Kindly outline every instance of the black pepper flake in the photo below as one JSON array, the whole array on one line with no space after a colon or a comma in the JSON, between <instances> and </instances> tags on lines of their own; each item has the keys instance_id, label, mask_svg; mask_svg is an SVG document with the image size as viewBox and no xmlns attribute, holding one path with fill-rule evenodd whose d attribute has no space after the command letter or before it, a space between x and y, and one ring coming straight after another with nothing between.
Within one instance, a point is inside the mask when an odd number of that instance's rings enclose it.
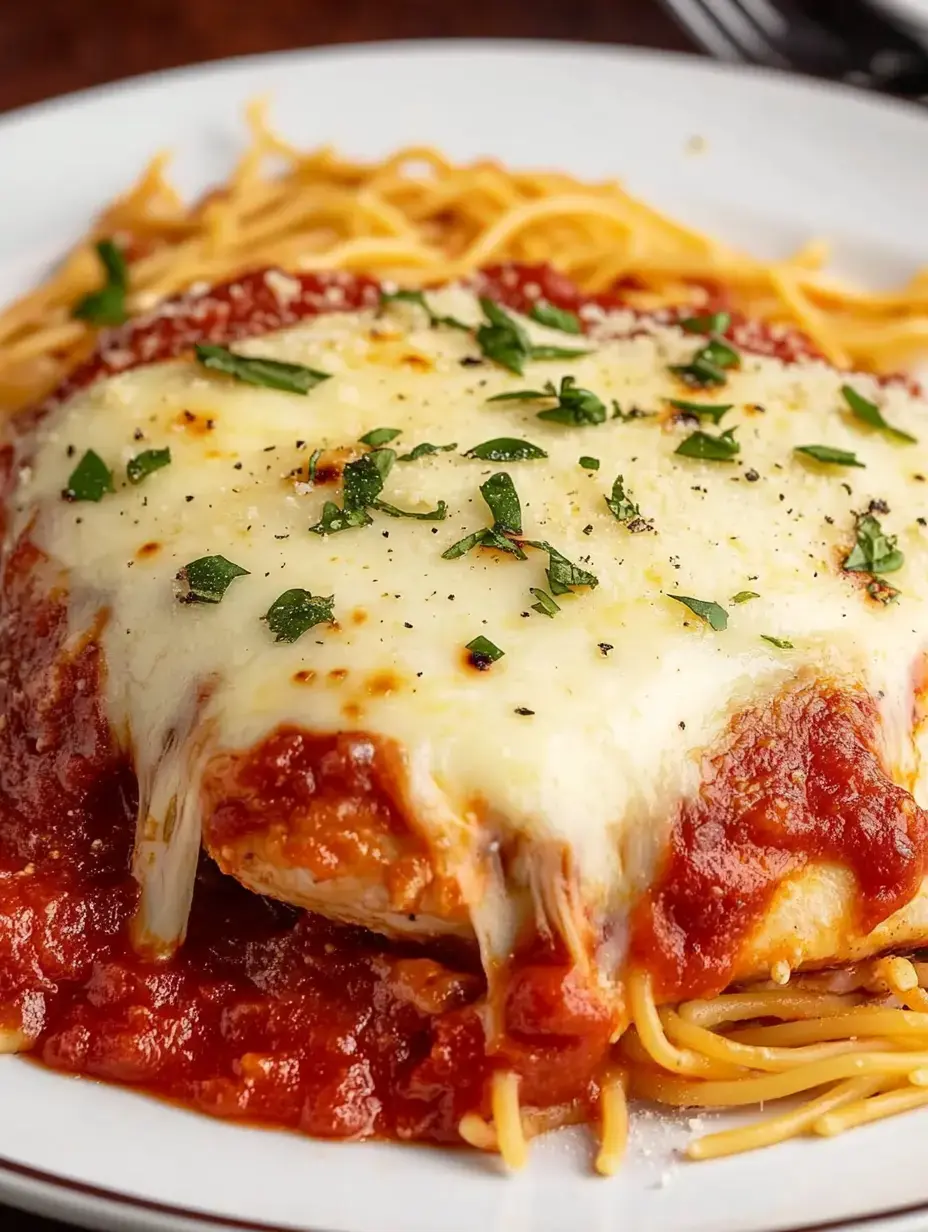
<instances>
[{"instance_id":1,"label":"black pepper flake","mask_svg":"<svg viewBox=\"0 0 928 1232\"><path fill-rule=\"evenodd\" d=\"M917 524L923 527L928 526L928 519L922 516L916 518Z\"/></svg>"},{"instance_id":2,"label":"black pepper flake","mask_svg":"<svg viewBox=\"0 0 928 1232\"><path fill-rule=\"evenodd\" d=\"M680 722L679 720L678 726L681 731L685 730L685 721L681 720Z\"/></svg>"},{"instance_id":3,"label":"black pepper flake","mask_svg":"<svg viewBox=\"0 0 928 1232\"><path fill-rule=\"evenodd\" d=\"M383 531L382 532L382 536L386 539L390 538L389 537L389 531L385 530Z\"/></svg>"},{"instance_id":4,"label":"black pepper flake","mask_svg":"<svg viewBox=\"0 0 928 1232\"><path fill-rule=\"evenodd\" d=\"M76 447L72 444L68 444L66 451L66 455L69 457L73 457L76 452Z\"/></svg>"},{"instance_id":5,"label":"black pepper flake","mask_svg":"<svg viewBox=\"0 0 928 1232\"><path fill-rule=\"evenodd\" d=\"M759 473L755 469L751 468L745 472L744 479L748 482L753 483L758 481L760 477Z\"/></svg>"},{"instance_id":6,"label":"black pepper flake","mask_svg":"<svg viewBox=\"0 0 928 1232\"><path fill-rule=\"evenodd\" d=\"M263 448L263 452L270 452L276 450L276 445L271 445Z\"/></svg>"},{"instance_id":7,"label":"black pepper flake","mask_svg":"<svg viewBox=\"0 0 928 1232\"><path fill-rule=\"evenodd\" d=\"M242 470L244 464L240 461L233 464L233 469Z\"/></svg>"},{"instance_id":8,"label":"black pepper flake","mask_svg":"<svg viewBox=\"0 0 928 1232\"><path fill-rule=\"evenodd\" d=\"M413 625L409 622L404 622L404 627L408 629L412 629Z\"/></svg>"},{"instance_id":9,"label":"black pepper flake","mask_svg":"<svg viewBox=\"0 0 928 1232\"><path fill-rule=\"evenodd\" d=\"M274 537L275 539L280 540L289 539L289 533L285 534L279 534L281 535L275 534Z\"/></svg>"},{"instance_id":10,"label":"black pepper flake","mask_svg":"<svg viewBox=\"0 0 928 1232\"><path fill-rule=\"evenodd\" d=\"M609 652L613 650L614 645L603 642L597 644L599 649L601 653L604 657L608 656Z\"/></svg>"},{"instance_id":11,"label":"black pepper flake","mask_svg":"<svg viewBox=\"0 0 928 1232\"><path fill-rule=\"evenodd\" d=\"M833 525L835 520L831 515L825 515L824 521L829 525Z\"/></svg>"},{"instance_id":12,"label":"black pepper flake","mask_svg":"<svg viewBox=\"0 0 928 1232\"><path fill-rule=\"evenodd\" d=\"M295 446L297 449L301 449L305 447L306 442L302 440L298 440L295 442Z\"/></svg>"},{"instance_id":13,"label":"black pepper flake","mask_svg":"<svg viewBox=\"0 0 928 1232\"><path fill-rule=\"evenodd\" d=\"M523 716L532 716L536 713L534 711L524 706L520 706L515 708L514 712L518 715Z\"/></svg>"},{"instance_id":14,"label":"black pepper flake","mask_svg":"<svg viewBox=\"0 0 928 1232\"><path fill-rule=\"evenodd\" d=\"M926 482L926 475L919 473L913 475L913 480L920 482Z\"/></svg>"},{"instance_id":15,"label":"black pepper flake","mask_svg":"<svg viewBox=\"0 0 928 1232\"><path fill-rule=\"evenodd\" d=\"M190 502L191 502L195 499L194 495L186 495L185 497L185 501L189 503Z\"/></svg>"},{"instance_id":16,"label":"black pepper flake","mask_svg":"<svg viewBox=\"0 0 928 1232\"><path fill-rule=\"evenodd\" d=\"M452 601L456 598L454 594L450 594L447 596L448 600Z\"/></svg>"},{"instance_id":17,"label":"black pepper flake","mask_svg":"<svg viewBox=\"0 0 928 1232\"><path fill-rule=\"evenodd\" d=\"M890 508L885 499L877 498L870 501L868 508L868 512L872 514L877 514L886 515L890 513Z\"/></svg>"},{"instance_id":18,"label":"black pepper flake","mask_svg":"<svg viewBox=\"0 0 928 1232\"><path fill-rule=\"evenodd\" d=\"M481 358L473 356L464 356L459 362L461 367L471 367L482 366L483 362Z\"/></svg>"},{"instance_id":19,"label":"black pepper flake","mask_svg":"<svg viewBox=\"0 0 928 1232\"><path fill-rule=\"evenodd\" d=\"M583 528L582 533L585 535L590 535L593 530L593 524L589 524Z\"/></svg>"},{"instance_id":20,"label":"black pepper flake","mask_svg":"<svg viewBox=\"0 0 928 1232\"><path fill-rule=\"evenodd\" d=\"M137 427L134 431L133 436L134 440L140 441L144 439L144 433L141 428Z\"/></svg>"}]
</instances>

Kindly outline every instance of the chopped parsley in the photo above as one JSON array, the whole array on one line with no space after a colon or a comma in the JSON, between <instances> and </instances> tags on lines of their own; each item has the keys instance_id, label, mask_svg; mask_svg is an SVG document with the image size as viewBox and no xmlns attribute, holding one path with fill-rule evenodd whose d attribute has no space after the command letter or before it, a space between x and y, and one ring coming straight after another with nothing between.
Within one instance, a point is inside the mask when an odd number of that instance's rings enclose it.
<instances>
[{"instance_id":1,"label":"chopped parsley","mask_svg":"<svg viewBox=\"0 0 928 1232\"><path fill-rule=\"evenodd\" d=\"M401 430L387 427L383 427L374 429L359 438L359 441L373 448L377 448L387 444L401 434Z\"/></svg>"},{"instance_id":2,"label":"chopped parsley","mask_svg":"<svg viewBox=\"0 0 928 1232\"><path fill-rule=\"evenodd\" d=\"M104 270L106 280L101 288L86 295L74 306L72 313L74 317L98 326L115 326L125 322L128 315L125 302L128 285L128 271L123 253L111 239L103 239L96 244L96 251Z\"/></svg>"},{"instance_id":3,"label":"chopped parsley","mask_svg":"<svg viewBox=\"0 0 928 1232\"><path fill-rule=\"evenodd\" d=\"M737 604L741 604L760 597L758 593L752 591L745 590L737 592L732 598L730 602Z\"/></svg>"},{"instance_id":4,"label":"chopped parsley","mask_svg":"<svg viewBox=\"0 0 928 1232\"><path fill-rule=\"evenodd\" d=\"M277 642L294 642L309 629L318 624L332 622L333 616L334 596L325 597L315 596L305 589L295 588L286 591L275 600L264 617Z\"/></svg>"},{"instance_id":5,"label":"chopped parsley","mask_svg":"<svg viewBox=\"0 0 928 1232\"><path fill-rule=\"evenodd\" d=\"M573 335L581 335L581 324L577 315L570 311L558 308L544 300L539 300L534 305L529 314L530 318L542 325Z\"/></svg>"},{"instance_id":6,"label":"chopped parsley","mask_svg":"<svg viewBox=\"0 0 928 1232\"><path fill-rule=\"evenodd\" d=\"M731 318L729 313L720 311L713 313L695 316L683 319L679 323L680 327L688 333L707 335L723 334L728 330L731 324Z\"/></svg>"},{"instance_id":7,"label":"chopped parsley","mask_svg":"<svg viewBox=\"0 0 928 1232\"><path fill-rule=\"evenodd\" d=\"M130 483L137 484L141 482L155 471L169 465L171 461L171 455L170 448L145 450L128 461L127 466L127 477Z\"/></svg>"},{"instance_id":8,"label":"chopped parsley","mask_svg":"<svg viewBox=\"0 0 928 1232\"><path fill-rule=\"evenodd\" d=\"M542 589L533 587L529 589L536 600L536 602L531 605L533 610L548 617L553 618L560 609L559 605Z\"/></svg>"},{"instance_id":9,"label":"chopped parsley","mask_svg":"<svg viewBox=\"0 0 928 1232\"><path fill-rule=\"evenodd\" d=\"M682 604L716 631L724 631L728 624L728 615L724 608L714 601L705 601L691 597L679 595L668 595L672 600Z\"/></svg>"},{"instance_id":10,"label":"chopped parsley","mask_svg":"<svg viewBox=\"0 0 928 1232\"><path fill-rule=\"evenodd\" d=\"M370 525L372 520L364 508L342 509L334 501L325 501L323 508L320 521L309 527L310 532L322 535L334 534L349 529Z\"/></svg>"},{"instance_id":11,"label":"chopped parsley","mask_svg":"<svg viewBox=\"0 0 928 1232\"><path fill-rule=\"evenodd\" d=\"M562 378L559 390L550 381L540 390L522 390L496 395L488 400L492 402L509 401L540 401L555 400L556 406L538 412L538 419L574 426L579 426L603 423L607 417L606 407L594 393L576 385L574 377L569 375Z\"/></svg>"},{"instance_id":12,"label":"chopped parsley","mask_svg":"<svg viewBox=\"0 0 928 1232\"><path fill-rule=\"evenodd\" d=\"M511 477L507 472L497 472L481 485L480 490L494 517L494 530L504 534L508 533L521 535L522 531L521 505Z\"/></svg>"},{"instance_id":13,"label":"chopped parsley","mask_svg":"<svg viewBox=\"0 0 928 1232\"><path fill-rule=\"evenodd\" d=\"M785 639L779 638L772 635L760 634L762 639L779 649L788 650L794 649L793 643Z\"/></svg>"},{"instance_id":14,"label":"chopped parsley","mask_svg":"<svg viewBox=\"0 0 928 1232\"><path fill-rule=\"evenodd\" d=\"M863 468L865 464L858 459L854 453L824 445L807 445L794 447L794 452L811 458L820 463L849 467Z\"/></svg>"},{"instance_id":15,"label":"chopped parsley","mask_svg":"<svg viewBox=\"0 0 928 1232\"><path fill-rule=\"evenodd\" d=\"M885 419L879 407L874 403L865 398L849 385L844 385L841 389L842 395L855 418L873 428L878 429L894 439L904 443L917 443L917 438L908 433L889 424Z\"/></svg>"},{"instance_id":16,"label":"chopped parsley","mask_svg":"<svg viewBox=\"0 0 928 1232\"><path fill-rule=\"evenodd\" d=\"M604 498L607 505L617 521L624 523L640 516L640 509L629 497L625 490L623 477L620 473L614 481L611 495Z\"/></svg>"},{"instance_id":17,"label":"chopped parsley","mask_svg":"<svg viewBox=\"0 0 928 1232\"><path fill-rule=\"evenodd\" d=\"M321 382L329 378L329 374L299 364L242 355L216 344L197 343L195 347L196 358L205 367L225 374L243 383L298 394L304 395Z\"/></svg>"},{"instance_id":18,"label":"chopped parsley","mask_svg":"<svg viewBox=\"0 0 928 1232\"><path fill-rule=\"evenodd\" d=\"M677 399L668 399L669 404L676 409L686 414L702 418L711 419L714 424L718 425L725 414L733 408L733 404L726 404L712 405Z\"/></svg>"},{"instance_id":19,"label":"chopped parsley","mask_svg":"<svg viewBox=\"0 0 928 1232\"><path fill-rule=\"evenodd\" d=\"M740 445L734 438L734 429L728 429L719 436L714 436L700 430L695 431L680 444L674 452L678 455L703 460L729 462L740 452Z\"/></svg>"},{"instance_id":20,"label":"chopped parsley","mask_svg":"<svg viewBox=\"0 0 928 1232\"><path fill-rule=\"evenodd\" d=\"M457 559L478 546L495 548L513 555L520 560L528 559L520 545L508 538L507 534L522 534L521 505L511 477L506 472L497 472L479 488L494 518L493 526L480 529L453 544L441 554L443 559Z\"/></svg>"},{"instance_id":21,"label":"chopped parsley","mask_svg":"<svg viewBox=\"0 0 928 1232\"><path fill-rule=\"evenodd\" d=\"M726 342L718 338L713 338L695 353L689 363L671 366L670 371L681 378L685 383L697 388L725 385L727 379L726 370L739 367L741 362L740 354Z\"/></svg>"},{"instance_id":22,"label":"chopped parsley","mask_svg":"<svg viewBox=\"0 0 928 1232\"><path fill-rule=\"evenodd\" d=\"M476 340L483 355L518 375L523 374L525 363L531 359L553 359L570 358L589 353L587 351L549 346L534 346L524 328L500 306L487 297L480 297L480 304L486 320L476 330Z\"/></svg>"},{"instance_id":23,"label":"chopped parsley","mask_svg":"<svg viewBox=\"0 0 928 1232\"><path fill-rule=\"evenodd\" d=\"M320 521L309 527L310 532L326 535L371 524L372 520L366 510L378 500L395 458L395 452L389 449L376 449L347 464L343 472L343 509L330 500L325 502Z\"/></svg>"},{"instance_id":24,"label":"chopped parsley","mask_svg":"<svg viewBox=\"0 0 928 1232\"><path fill-rule=\"evenodd\" d=\"M598 578L590 572L571 562L547 541L528 541L527 545L548 552L549 563L546 571L551 594L556 596L570 593L575 586L586 586L593 590L598 584Z\"/></svg>"},{"instance_id":25,"label":"chopped parsley","mask_svg":"<svg viewBox=\"0 0 928 1232\"><path fill-rule=\"evenodd\" d=\"M470 654L471 661L474 667L481 671L487 670L494 663L504 656L505 652L481 634L465 645Z\"/></svg>"},{"instance_id":26,"label":"chopped parsley","mask_svg":"<svg viewBox=\"0 0 928 1232\"><path fill-rule=\"evenodd\" d=\"M457 442L446 445L436 445L429 442L424 442L417 445L409 452L398 457L397 460L401 462L407 462L414 461L423 456L443 452L454 451L457 447Z\"/></svg>"},{"instance_id":27,"label":"chopped parsley","mask_svg":"<svg viewBox=\"0 0 928 1232\"><path fill-rule=\"evenodd\" d=\"M176 598L183 603L203 602L210 603L220 603L234 578L249 575L249 571L220 555L199 558L182 567L176 575L174 587Z\"/></svg>"},{"instance_id":28,"label":"chopped parsley","mask_svg":"<svg viewBox=\"0 0 928 1232\"><path fill-rule=\"evenodd\" d=\"M885 535L878 520L869 513L857 516L855 532L857 541L843 563L844 570L851 572L869 572L875 574L883 574L899 570L904 563L904 554L896 547L897 537Z\"/></svg>"},{"instance_id":29,"label":"chopped parsley","mask_svg":"<svg viewBox=\"0 0 928 1232\"><path fill-rule=\"evenodd\" d=\"M447 515L447 505L443 500L439 500L437 507L433 510L419 512L400 509L393 505L378 499L373 505L378 511L395 518L406 518L419 520L434 521L444 520Z\"/></svg>"},{"instance_id":30,"label":"chopped parsley","mask_svg":"<svg viewBox=\"0 0 928 1232\"><path fill-rule=\"evenodd\" d=\"M579 465L585 469L591 471L598 471L600 468L600 459L593 457L584 455L579 458Z\"/></svg>"},{"instance_id":31,"label":"chopped parsley","mask_svg":"<svg viewBox=\"0 0 928 1232\"><path fill-rule=\"evenodd\" d=\"M105 494L114 492L112 472L96 452L88 449L70 475L67 484L62 493L64 499L70 501L84 501L99 502Z\"/></svg>"},{"instance_id":32,"label":"chopped parsley","mask_svg":"<svg viewBox=\"0 0 928 1232\"><path fill-rule=\"evenodd\" d=\"M513 438L502 437L486 441L466 451L464 456L497 462L506 462L541 459L549 457L546 452L530 442Z\"/></svg>"},{"instance_id":33,"label":"chopped parsley","mask_svg":"<svg viewBox=\"0 0 928 1232\"><path fill-rule=\"evenodd\" d=\"M324 451L320 448L316 448L312 453L309 459L308 466L308 481L311 485L315 483L316 477L316 473L319 461Z\"/></svg>"}]
</instances>

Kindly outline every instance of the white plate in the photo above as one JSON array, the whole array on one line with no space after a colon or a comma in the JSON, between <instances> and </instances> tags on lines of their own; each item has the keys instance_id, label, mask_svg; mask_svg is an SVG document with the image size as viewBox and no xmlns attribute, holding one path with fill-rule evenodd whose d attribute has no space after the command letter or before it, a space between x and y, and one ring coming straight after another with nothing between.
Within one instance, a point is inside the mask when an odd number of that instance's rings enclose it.
<instances>
[{"instance_id":1,"label":"white plate","mask_svg":"<svg viewBox=\"0 0 928 1232\"><path fill-rule=\"evenodd\" d=\"M928 260L925 212L928 123L922 113L834 89L677 58L570 46L459 43L402 45L274 56L179 72L52 103L0 120L0 288L12 296L80 233L95 207L125 187L154 149L173 145L183 186L196 189L225 174L242 141L241 108L248 97L271 90L282 127L303 143L334 141L356 155L382 155L402 142L435 142L457 159L489 154L523 165L545 164L592 176L618 175L658 205L767 254L783 253L811 234L828 234L837 242L839 265L869 280L896 279ZM337 1145L219 1123L116 1088L54 1075L22 1060L4 1058L0 1073L0 1198L98 1227L184 1229L222 1226L313 1229L317 1232L683 1232L756 1232L837 1225L897 1232L928 1228L928 1114L912 1114L832 1140L800 1141L732 1160L686 1166L672 1152L689 1132L686 1121L646 1115L637 1119L629 1164L609 1182L591 1176L589 1140L577 1132L537 1144L525 1174L504 1180L490 1159L473 1154L384 1145ZM692 136L708 140L704 153L691 153Z\"/></svg>"}]
</instances>

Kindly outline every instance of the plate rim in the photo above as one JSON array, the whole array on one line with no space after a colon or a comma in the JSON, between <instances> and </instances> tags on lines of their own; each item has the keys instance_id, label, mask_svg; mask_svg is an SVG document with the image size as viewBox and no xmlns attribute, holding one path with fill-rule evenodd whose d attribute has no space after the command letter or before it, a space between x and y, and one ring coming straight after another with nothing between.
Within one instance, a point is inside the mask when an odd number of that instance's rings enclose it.
<instances>
[{"instance_id":1,"label":"plate rim","mask_svg":"<svg viewBox=\"0 0 928 1232\"><path fill-rule=\"evenodd\" d=\"M917 118L928 136L928 112L914 103L860 90L845 83L793 74L783 70L713 59L697 51L664 51L658 48L573 40L509 38L420 38L337 43L234 56L145 72L60 94L0 112L0 139L19 125L49 121L72 108L104 104L126 93L144 92L198 79L212 79L260 68L356 57L426 59L436 54L453 54L463 57L494 55L559 55L566 59L593 58L650 63L661 69L755 83L797 96L827 97L846 108L878 111L905 123ZM55 1172L31 1167L0 1155L0 1200L33 1213L95 1228L134 1229L140 1232L200 1232L204 1229L235 1232L327 1232L316 1225L269 1223L233 1219L188 1206L159 1202L111 1188L89 1184ZM915 1232L928 1227L928 1197L920 1201L859 1216L800 1225L792 1232Z\"/></svg>"}]
</instances>

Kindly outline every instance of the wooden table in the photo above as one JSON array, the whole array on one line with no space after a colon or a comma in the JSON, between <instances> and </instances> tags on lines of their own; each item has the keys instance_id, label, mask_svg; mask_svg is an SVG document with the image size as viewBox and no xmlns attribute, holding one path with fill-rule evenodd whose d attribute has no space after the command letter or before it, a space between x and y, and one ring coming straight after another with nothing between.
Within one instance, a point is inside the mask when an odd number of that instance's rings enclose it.
<instances>
[{"instance_id":1,"label":"wooden table","mask_svg":"<svg viewBox=\"0 0 928 1232\"><path fill-rule=\"evenodd\" d=\"M305 46L398 38L445 37L545 38L633 44L679 50L692 46L654 0L469 0L457 5L441 0L266 0L236 6L234 21L227 0L0 0L0 112L123 77L205 60ZM0 1207L0 1227L5 1232L65 1232L64 1225Z\"/></svg>"}]
</instances>

